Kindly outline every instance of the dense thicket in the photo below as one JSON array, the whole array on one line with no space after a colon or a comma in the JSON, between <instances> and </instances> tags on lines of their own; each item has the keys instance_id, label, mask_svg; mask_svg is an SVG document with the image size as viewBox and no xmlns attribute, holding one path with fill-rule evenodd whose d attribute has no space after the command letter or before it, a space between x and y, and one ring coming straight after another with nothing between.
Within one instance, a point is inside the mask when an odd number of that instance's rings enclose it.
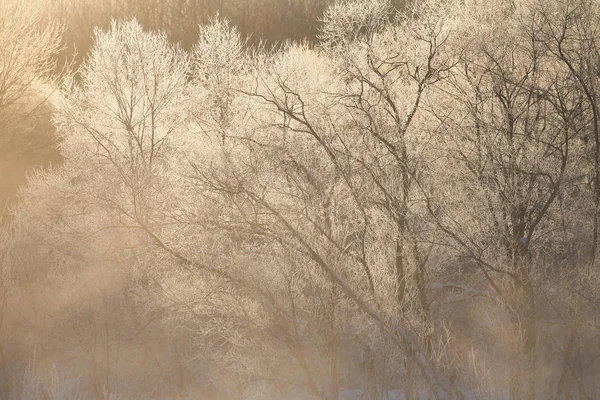
<instances>
[{"instance_id":1,"label":"dense thicket","mask_svg":"<svg viewBox=\"0 0 600 400\"><path fill-rule=\"evenodd\" d=\"M517 0L496 2L424 0L400 12L387 0L348 0L326 8L318 45L290 42L278 48L253 47L233 24L218 18L199 27L197 41L187 50L169 40L169 33L147 30L137 20L117 21L95 32L94 43L80 71L65 78L51 100L53 125L58 134L62 165L32 174L0 235L1 294L0 335L0 391L15 398L143 398L270 399L507 398L511 399L594 398L599 391L598 319L600 199L600 117L597 98L600 33L600 2L593 0Z\"/></svg>"}]
</instances>

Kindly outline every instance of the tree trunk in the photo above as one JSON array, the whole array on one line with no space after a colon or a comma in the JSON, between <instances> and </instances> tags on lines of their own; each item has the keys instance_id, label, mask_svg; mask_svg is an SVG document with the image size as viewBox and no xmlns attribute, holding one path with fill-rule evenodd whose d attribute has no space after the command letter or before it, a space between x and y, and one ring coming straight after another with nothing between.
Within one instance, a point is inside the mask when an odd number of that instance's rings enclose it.
<instances>
[{"instance_id":1,"label":"tree trunk","mask_svg":"<svg viewBox=\"0 0 600 400\"><path fill-rule=\"evenodd\" d=\"M513 354L510 367L510 400L534 400L536 396L536 351L537 337L535 325L534 308L534 297L533 288L527 279L522 287L518 290L520 298L516 304L516 308L511 315L511 322L517 333L516 338L516 344Z\"/></svg>"}]
</instances>

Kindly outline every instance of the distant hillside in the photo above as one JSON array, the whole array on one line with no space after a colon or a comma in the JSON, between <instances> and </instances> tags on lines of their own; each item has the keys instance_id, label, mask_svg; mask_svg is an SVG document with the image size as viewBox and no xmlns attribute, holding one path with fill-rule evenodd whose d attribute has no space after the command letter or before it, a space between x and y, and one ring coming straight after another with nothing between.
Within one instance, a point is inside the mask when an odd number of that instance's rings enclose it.
<instances>
[{"instance_id":1,"label":"distant hillside","mask_svg":"<svg viewBox=\"0 0 600 400\"><path fill-rule=\"evenodd\" d=\"M270 45L290 39L295 40L316 40L321 26L321 20L324 10L336 0L152 0L129 0L125 1L105 0L45 0L48 4L51 19L62 22L66 28L63 36L65 47L63 56L69 59L76 53L76 59L81 62L93 43L93 31L95 27L108 28L111 19L127 19L136 18L145 29L165 31L173 42L178 42L185 48L189 48L197 41L199 32L198 25L207 23L217 15L221 18L227 19L255 44L261 42ZM397 9L403 9L408 0L391 0L392 5Z\"/></svg>"}]
</instances>

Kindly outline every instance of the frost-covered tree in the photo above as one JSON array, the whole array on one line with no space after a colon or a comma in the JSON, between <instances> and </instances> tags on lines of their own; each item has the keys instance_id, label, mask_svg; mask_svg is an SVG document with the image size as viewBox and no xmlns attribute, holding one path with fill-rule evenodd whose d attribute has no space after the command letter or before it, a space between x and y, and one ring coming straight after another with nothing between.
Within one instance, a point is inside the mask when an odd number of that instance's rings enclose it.
<instances>
[{"instance_id":1,"label":"frost-covered tree","mask_svg":"<svg viewBox=\"0 0 600 400\"><path fill-rule=\"evenodd\" d=\"M556 290L550 276L564 268L582 264L591 246L580 247L575 236L561 235L573 221L574 213L565 212L565 203L575 207L587 207L572 187L584 167L581 138L585 131L585 98L568 66L560 62L552 48L553 44L543 32L544 14L538 4L527 2L509 2L490 7L467 3L463 12L464 45L455 47L461 58L450 80L441 85L430 106L434 120L431 129L440 133L436 135L437 149L430 161L435 175L425 190L429 211L441 232L441 241L456 252L456 264L475 274L458 278L463 282L453 287L463 289L466 282L478 288L474 292L492 293L491 302L497 302L508 323L504 332L493 332L494 345L509 350L505 362L507 374L497 390L508 387L511 398L535 398L540 389L535 387L540 378L537 351L545 345L538 332L541 323L538 318L544 299ZM567 257L568 248L579 250ZM473 340L486 340L481 337L468 335ZM553 331L548 340L557 340Z\"/></svg>"},{"instance_id":2,"label":"frost-covered tree","mask_svg":"<svg viewBox=\"0 0 600 400\"><path fill-rule=\"evenodd\" d=\"M450 31L443 21L452 17L441 11L420 22L407 18L392 19L390 3L381 2L369 9L366 3L350 2L333 9L327 16L331 21L323 34L329 38L323 48L313 50L304 46L290 45L281 51L256 57L253 75L249 85L240 89L250 100L243 129L235 127L227 134L223 149L227 161L218 168L197 171L196 177L206 192L222 198L225 226L256 235L274 239L306 261L307 270L324 275L339 293L366 317L361 325L378 328L396 341L395 355L405 354L408 365L416 364L418 373L408 367L393 380L427 382L433 392L453 391L428 358L434 355L429 336L432 325L428 315L426 280L427 248L415 234L424 205L419 203L416 179L422 168L417 143L421 138L414 122L427 87L445 78L452 63L443 46ZM341 17L357 19L356 31L345 33L349 28ZM417 7L412 11L426 13L435 8L428 3ZM396 49L405 47L407 52L397 53ZM362 15L367 8L372 15Z\"/></svg>"},{"instance_id":3,"label":"frost-covered tree","mask_svg":"<svg viewBox=\"0 0 600 400\"><path fill-rule=\"evenodd\" d=\"M92 193L114 212L114 216L126 223L148 223L154 210L153 201L161 202L165 189L164 182L171 160L176 157L174 143L185 131L187 115L183 111L188 91L187 73L188 65L187 56L179 49L169 44L165 35L145 32L136 21L124 23L114 22L108 32L96 31L97 41L80 75L83 85L79 86L72 80L66 85L55 121L61 141L61 152L68 160L64 168L88 183L97 182L100 192Z\"/></svg>"},{"instance_id":4,"label":"frost-covered tree","mask_svg":"<svg viewBox=\"0 0 600 400\"><path fill-rule=\"evenodd\" d=\"M40 360L48 378L50 365L47 355L54 349L67 347L86 372L90 391L99 396L121 386L116 371L123 366L123 352L145 332L144 328L154 320L130 297L141 279L147 279L139 253L148 240L145 230L157 223L156 213L167 203L166 172L176 156L171 140L183 132L187 114L182 112L187 94L187 55L168 43L164 35L144 32L136 21L114 24L109 32L97 31L96 47L78 77L66 80L63 90L53 99L57 111L54 118L60 141L60 149L65 161L61 168L35 174L24 192L12 226L15 243L7 261L13 277L36 286L40 276L46 276L48 285L29 299L31 313L24 314L23 319L30 319L36 328L31 330L46 339L37 346L46 356ZM31 245L32 241L37 242L36 250L27 257L17 256L13 252ZM78 279L78 285L64 285L71 279ZM48 336L49 329L60 333L56 337ZM62 296L48 300L54 290ZM44 215L34 225L30 218ZM134 265L137 269L125 269L125 265ZM167 355L155 355L162 360Z\"/></svg>"}]
</instances>

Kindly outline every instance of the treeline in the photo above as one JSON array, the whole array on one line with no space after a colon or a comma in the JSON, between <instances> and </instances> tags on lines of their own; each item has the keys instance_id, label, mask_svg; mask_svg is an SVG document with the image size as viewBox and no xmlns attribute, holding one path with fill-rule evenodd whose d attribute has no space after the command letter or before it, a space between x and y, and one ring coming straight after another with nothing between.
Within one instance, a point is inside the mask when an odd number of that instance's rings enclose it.
<instances>
[{"instance_id":1,"label":"treeline","mask_svg":"<svg viewBox=\"0 0 600 400\"><path fill-rule=\"evenodd\" d=\"M217 15L232 22L253 45L262 42L268 45L273 45L289 40L303 40L316 41L321 24L320 19L326 7L334 3L332 0L143 0L42 0L48 2L52 18L64 24L66 28L64 39L70 55L74 49L85 56L93 40L93 28L98 27L107 27L111 19L129 19L135 17L145 29L166 31L170 40L177 42L189 49L198 40L198 25L207 23ZM391 3L400 10L404 6L404 0L395 0Z\"/></svg>"},{"instance_id":2,"label":"treeline","mask_svg":"<svg viewBox=\"0 0 600 400\"><path fill-rule=\"evenodd\" d=\"M13 399L115 398L302 399L473 398L507 399L594 398L599 393L600 117L596 91L600 84L600 2L593 0L510 0L491 3L467 0L424 0L399 11L387 0L348 0L326 8L317 44L290 42L275 48L252 46L234 25L220 18L198 28L198 39L186 50L170 41L169 33L149 30L136 20L115 21L97 34L81 69L61 80L45 82L58 90L49 98L63 164L31 174L0 233L1 296L0 319L0 391ZM61 48L35 45L13 81L48 74L48 63ZM14 20L31 29L32 43L56 43L61 31L38 29L40 20L16 7ZM39 81L30 80L22 87L35 88Z\"/></svg>"}]
</instances>

